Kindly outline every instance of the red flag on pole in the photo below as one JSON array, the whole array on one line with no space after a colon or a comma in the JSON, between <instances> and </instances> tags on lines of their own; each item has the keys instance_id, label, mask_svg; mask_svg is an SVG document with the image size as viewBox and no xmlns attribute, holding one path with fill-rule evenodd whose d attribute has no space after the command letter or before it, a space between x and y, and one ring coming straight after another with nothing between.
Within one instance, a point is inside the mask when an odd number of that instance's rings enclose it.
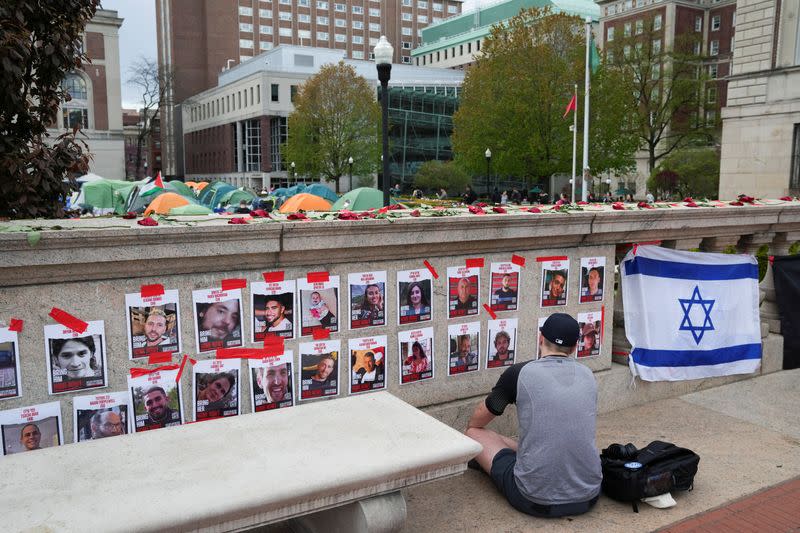
<instances>
[{"instance_id":1,"label":"red flag on pole","mask_svg":"<svg viewBox=\"0 0 800 533\"><path fill-rule=\"evenodd\" d=\"M162 172L158 171L155 181L155 186L160 188L163 189L165 188L162 179L161 173ZM574 106L574 96L572 105Z\"/></svg>"},{"instance_id":2,"label":"red flag on pole","mask_svg":"<svg viewBox=\"0 0 800 533\"><path fill-rule=\"evenodd\" d=\"M566 118L570 111L575 111L576 109L576 96L574 93L570 101L567 106L564 114L562 118Z\"/></svg>"}]
</instances>

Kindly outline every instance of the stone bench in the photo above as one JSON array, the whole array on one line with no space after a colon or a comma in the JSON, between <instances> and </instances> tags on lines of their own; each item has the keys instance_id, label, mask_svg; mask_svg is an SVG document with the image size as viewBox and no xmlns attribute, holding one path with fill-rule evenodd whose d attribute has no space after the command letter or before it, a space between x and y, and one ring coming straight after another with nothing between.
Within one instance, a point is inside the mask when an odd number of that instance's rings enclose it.
<instances>
[{"instance_id":1,"label":"stone bench","mask_svg":"<svg viewBox=\"0 0 800 533\"><path fill-rule=\"evenodd\" d=\"M118 531L226 531L247 529L293 519L292 528L309 531L393 531L399 529L405 519L405 502L399 490L410 486L463 473L466 461L481 450L477 443L385 391L206 422L126 436L74 444L0 458L0 492L3 502L2 530L11 531L113 532Z\"/></svg>"}]
</instances>

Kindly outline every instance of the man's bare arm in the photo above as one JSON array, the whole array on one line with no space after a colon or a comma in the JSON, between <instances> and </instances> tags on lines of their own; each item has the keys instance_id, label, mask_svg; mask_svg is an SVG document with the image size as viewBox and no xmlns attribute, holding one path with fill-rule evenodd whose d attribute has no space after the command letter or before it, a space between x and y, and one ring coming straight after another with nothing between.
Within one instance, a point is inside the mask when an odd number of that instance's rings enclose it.
<instances>
[{"instance_id":1,"label":"man's bare arm","mask_svg":"<svg viewBox=\"0 0 800 533\"><path fill-rule=\"evenodd\" d=\"M481 401L476 406L468 423L468 428L483 428L491 422L496 417L486 408L485 402Z\"/></svg>"}]
</instances>

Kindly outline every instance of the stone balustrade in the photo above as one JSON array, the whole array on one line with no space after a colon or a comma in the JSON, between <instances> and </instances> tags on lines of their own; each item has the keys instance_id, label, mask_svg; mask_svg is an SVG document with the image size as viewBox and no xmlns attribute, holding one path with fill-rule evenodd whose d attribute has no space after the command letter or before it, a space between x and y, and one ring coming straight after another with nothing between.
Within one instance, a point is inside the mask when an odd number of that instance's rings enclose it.
<instances>
[{"instance_id":1,"label":"stone balustrade","mask_svg":"<svg viewBox=\"0 0 800 533\"><path fill-rule=\"evenodd\" d=\"M66 442L72 442L72 397L82 393L48 396L42 331L52 307L62 308L85 320L104 320L107 336L110 391L124 391L129 368L142 365L128 360L124 302L125 293L137 292L141 285L155 283L180 291L184 352L195 356L191 290L216 287L224 277L261 281L261 272L283 270L287 279L300 278L313 271L327 271L346 282L347 273L387 270L388 326L363 331L349 331L345 325L331 338L344 340L369 335L388 335L387 390L454 426L462 425L473 402L492 387L502 370L484 368L488 314L450 320L446 318L446 268L464 265L467 258L485 258L481 281L481 302L488 301L490 262L509 261L513 253L525 258L518 311L497 313L499 317L519 317L517 360L527 360L534 355L538 318L559 311L571 313L602 311L605 317L601 356L583 360L598 375L602 411L739 378L720 378L699 384L641 384L639 393L619 388L624 377L612 365L612 352L626 353L621 300L611 273L630 243L660 241L663 247L721 252L732 248L748 254L767 244L771 254L785 254L793 243L800 241L800 205L790 205L546 214L469 215L350 221L272 222L234 226L218 219L140 227L133 221L109 219L70 221L20 221L0 224L0 320L16 317L26 321L20 339L23 397L1 402L0 410L61 400ZM441 275L434 283L435 378L428 382L400 385L397 331L410 328L398 325L396 271L422 267L427 259ZM481 370L465 375L447 377L447 324L481 321ZM542 281L537 257L566 255L570 260L569 298L567 306L542 309L537 301ZM765 355L764 372L779 369L783 351L770 274L762 281ZM604 256L607 267L605 300L592 305L577 303L580 257ZM243 414L249 411L249 382L242 382ZM184 393L185 412L191 413L191 393ZM346 294L339 294L343 317L348 304ZM298 338L286 343L297 354ZM349 369L343 365L343 382ZM35 231L42 238L28 238Z\"/></svg>"}]
</instances>

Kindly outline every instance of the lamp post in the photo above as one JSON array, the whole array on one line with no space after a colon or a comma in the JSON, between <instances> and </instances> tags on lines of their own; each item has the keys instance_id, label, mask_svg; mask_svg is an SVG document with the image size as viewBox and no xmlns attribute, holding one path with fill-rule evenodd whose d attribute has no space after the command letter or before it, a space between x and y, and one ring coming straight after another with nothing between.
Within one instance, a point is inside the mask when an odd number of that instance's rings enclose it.
<instances>
[{"instance_id":1,"label":"lamp post","mask_svg":"<svg viewBox=\"0 0 800 533\"><path fill-rule=\"evenodd\" d=\"M349 170L349 190L352 190L352 169L354 161L352 156L350 156L348 160Z\"/></svg>"},{"instance_id":2,"label":"lamp post","mask_svg":"<svg viewBox=\"0 0 800 533\"><path fill-rule=\"evenodd\" d=\"M487 148L484 155L485 155L486 160L487 164L487 190L489 189L489 185L491 180L491 160L492 154L491 149Z\"/></svg>"},{"instance_id":3,"label":"lamp post","mask_svg":"<svg viewBox=\"0 0 800 533\"><path fill-rule=\"evenodd\" d=\"M293 160L290 164L290 165L292 172L292 180L296 186L296 165L294 161Z\"/></svg>"},{"instance_id":4,"label":"lamp post","mask_svg":"<svg viewBox=\"0 0 800 533\"><path fill-rule=\"evenodd\" d=\"M384 206L388 206L390 201L388 142L388 84L391 74L391 63L393 56L393 47L388 41L385 36L381 36L373 51L376 63L381 89L382 133L382 153L383 167L381 188L383 193Z\"/></svg>"},{"instance_id":5,"label":"lamp post","mask_svg":"<svg viewBox=\"0 0 800 533\"><path fill-rule=\"evenodd\" d=\"M144 168L144 176L145 178L148 177L147 171L148 165L148 163L146 159L143 164Z\"/></svg>"}]
</instances>

